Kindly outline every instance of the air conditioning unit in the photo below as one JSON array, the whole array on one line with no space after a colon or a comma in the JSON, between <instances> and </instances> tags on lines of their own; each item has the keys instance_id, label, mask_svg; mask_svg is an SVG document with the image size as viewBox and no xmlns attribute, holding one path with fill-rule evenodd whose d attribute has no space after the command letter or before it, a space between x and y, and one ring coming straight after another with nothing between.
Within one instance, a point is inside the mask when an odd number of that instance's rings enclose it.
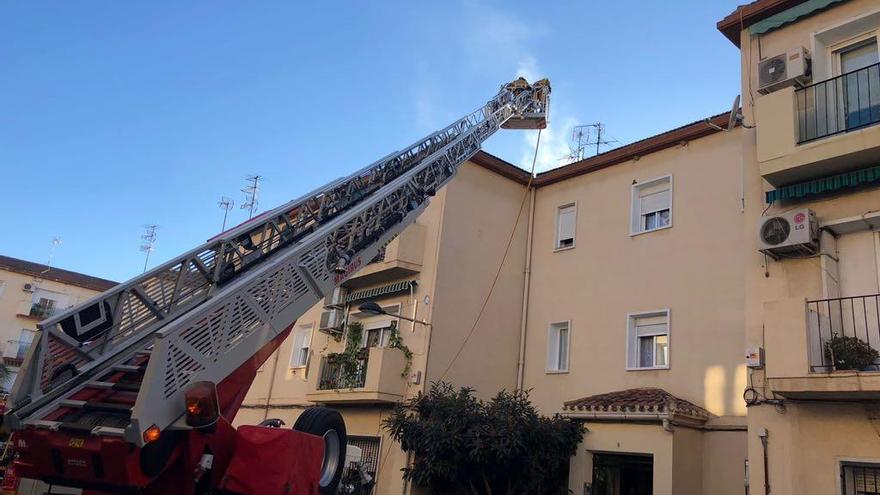
<instances>
[{"instance_id":1,"label":"air conditioning unit","mask_svg":"<svg viewBox=\"0 0 880 495\"><path fill-rule=\"evenodd\" d=\"M758 71L758 92L766 94L787 86L794 85L801 86L807 84L811 76L811 62L807 50L803 46L788 50L784 53L759 62Z\"/></svg>"},{"instance_id":2,"label":"air conditioning unit","mask_svg":"<svg viewBox=\"0 0 880 495\"><path fill-rule=\"evenodd\" d=\"M324 308L341 308L344 303L345 290L341 287L335 287L333 291L329 293L325 296L324 303Z\"/></svg>"},{"instance_id":3,"label":"air conditioning unit","mask_svg":"<svg viewBox=\"0 0 880 495\"><path fill-rule=\"evenodd\" d=\"M818 224L814 211L807 209L797 209L775 216L763 217L759 223L759 240L760 251L771 256L775 259L783 257L793 257L815 255L819 250L819 233Z\"/></svg>"},{"instance_id":4,"label":"air conditioning unit","mask_svg":"<svg viewBox=\"0 0 880 495\"><path fill-rule=\"evenodd\" d=\"M23 286L22 290L25 292L29 292L30 293L34 292L37 288L35 284L31 283L25 283Z\"/></svg>"},{"instance_id":5,"label":"air conditioning unit","mask_svg":"<svg viewBox=\"0 0 880 495\"><path fill-rule=\"evenodd\" d=\"M336 334L341 334L343 330L344 314L342 309L332 308L322 312L320 318L318 328L319 331L333 335Z\"/></svg>"}]
</instances>

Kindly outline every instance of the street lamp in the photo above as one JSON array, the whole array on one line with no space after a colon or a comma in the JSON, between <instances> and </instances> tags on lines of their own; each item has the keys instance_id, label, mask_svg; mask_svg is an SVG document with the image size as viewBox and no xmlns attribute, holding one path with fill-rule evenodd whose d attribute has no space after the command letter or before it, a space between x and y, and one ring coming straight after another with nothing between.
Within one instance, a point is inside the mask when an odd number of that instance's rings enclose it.
<instances>
[{"instance_id":1,"label":"street lamp","mask_svg":"<svg viewBox=\"0 0 880 495\"><path fill-rule=\"evenodd\" d=\"M380 305L373 301L366 301L357 308L362 312L375 315L386 315L395 318L421 324L429 327L431 324L425 321L421 321L410 318L407 317L389 313L383 309Z\"/></svg>"}]
</instances>

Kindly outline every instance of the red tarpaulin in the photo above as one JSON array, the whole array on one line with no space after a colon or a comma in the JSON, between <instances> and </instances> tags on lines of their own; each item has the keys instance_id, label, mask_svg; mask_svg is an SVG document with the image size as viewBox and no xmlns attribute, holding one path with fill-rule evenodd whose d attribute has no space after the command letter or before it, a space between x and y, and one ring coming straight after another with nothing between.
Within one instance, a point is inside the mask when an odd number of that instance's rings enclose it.
<instances>
[{"instance_id":1,"label":"red tarpaulin","mask_svg":"<svg viewBox=\"0 0 880 495\"><path fill-rule=\"evenodd\" d=\"M240 426L237 430L235 452L223 482L223 489L247 495L317 495L323 456L324 443L321 437L288 429L253 426Z\"/></svg>"}]
</instances>

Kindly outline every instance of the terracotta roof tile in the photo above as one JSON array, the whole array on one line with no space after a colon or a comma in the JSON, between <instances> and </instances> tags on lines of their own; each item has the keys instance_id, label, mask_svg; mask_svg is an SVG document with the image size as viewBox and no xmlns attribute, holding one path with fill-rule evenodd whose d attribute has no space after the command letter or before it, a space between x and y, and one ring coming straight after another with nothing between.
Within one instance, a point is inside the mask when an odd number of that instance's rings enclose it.
<instances>
[{"instance_id":1,"label":"terracotta roof tile","mask_svg":"<svg viewBox=\"0 0 880 495\"><path fill-rule=\"evenodd\" d=\"M581 411L599 413L649 413L681 415L696 418L707 419L713 416L708 411L686 400L673 395L661 388L635 388L589 396L564 403L564 411Z\"/></svg>"},{"instance_id":2,"label":"terracotta roof tile","mask_svg":"<svg viewBox=\"0 0 880 495\"><path fill-rule=\"evenodd\" d=\"M53 267L42 264L0 255L0 269L66 284L102 292L116 285L116 282L76 272Z\"/></svg>"}]
</instances>

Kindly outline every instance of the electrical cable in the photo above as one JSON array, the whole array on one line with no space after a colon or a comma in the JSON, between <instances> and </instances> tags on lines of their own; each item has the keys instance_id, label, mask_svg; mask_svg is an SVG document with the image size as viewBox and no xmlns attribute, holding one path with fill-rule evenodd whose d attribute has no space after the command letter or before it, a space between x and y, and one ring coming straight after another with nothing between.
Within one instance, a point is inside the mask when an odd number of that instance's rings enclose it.
<instances>
[{"instance_id":1,"label":"electrical cable","mask_svg":"<svg viewBox=\"0 0 880 495\"><path fill-rule=\"evenodd\" d=\"M542 128L538 132L533 159L528 182L525 189L523 197L506 246L491 285L473 325L446 368L437 381L441 383L447 375L474 333L484 313L496 286L504 264L507 258L514 239L515 235L534 177L535 168L540 145Z\"/></svg>"},{"instance_id":2,"label":"electrical cable","mask_svg":"<svg viewBox=\"0 0 880 495\"><path fill-rule=\"evenodd\" d=\"M539 129L536 142L534 155L528 180L523 198L504 252L487 295L484 300L480 310L471 329L446 368L437 381L439 382L444 379L474 333L495 288L505 261L510 251L517 227L521 218L523 209L533 182L539 148L541 139L542 129ZM380 474L386 463L387 458L394 443L390 441L388 447L378 464L375 479L378 480Z\"/></svg>"}]
</instances>

